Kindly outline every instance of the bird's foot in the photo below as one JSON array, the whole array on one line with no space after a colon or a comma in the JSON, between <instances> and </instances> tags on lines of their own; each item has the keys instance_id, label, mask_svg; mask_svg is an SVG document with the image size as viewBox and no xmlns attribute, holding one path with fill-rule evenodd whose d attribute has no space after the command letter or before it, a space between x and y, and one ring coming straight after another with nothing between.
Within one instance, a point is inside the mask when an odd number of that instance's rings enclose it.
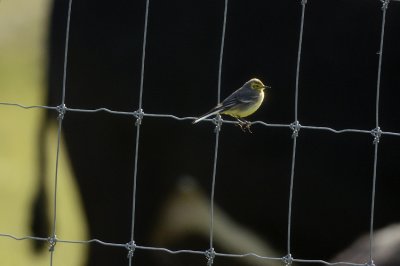
<instances>
[{"instance_id":1,"label":"bird's foot","mask_svg":"<svg viewBox=\"0 0 400 266\"><path fill-rule=\"evenodd\" d=\"M254 133L251 130L251 122L244 120L238 120L238 124L235 125L238 125L244 133L245 131L246 133L246 129L249 133Z\"/></svg>"}]
</instances>

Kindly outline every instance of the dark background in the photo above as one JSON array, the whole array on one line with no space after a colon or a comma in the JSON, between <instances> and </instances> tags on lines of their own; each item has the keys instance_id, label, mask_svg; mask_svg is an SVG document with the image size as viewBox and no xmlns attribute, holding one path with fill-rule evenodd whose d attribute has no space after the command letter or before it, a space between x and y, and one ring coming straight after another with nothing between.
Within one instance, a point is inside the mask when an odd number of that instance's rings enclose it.
<instances>
[{"instance_id":1,"label":"dark background","mask_svg":"<svg viewBox=\"0 0 400 266\"><path fill-rule=\"evenodd\" d=\"M307 1L300 74L298 119L302 125L326 126L337 129L351 128L371 130L375 127L375 106L379 45L382 14L380 1L370 0ZM372 135L351 133L340 134L302 129L297 140L292 226L292 255L297 258L328 259L369 229L374 148ZM170 114L178 116L197 116L215 105L217 100L218 67L224 7L224 1L150 0L144 81L143 108L145 113ZM120 111L136 111L138 106L145 6L145 1L105 1L82 0L73 2L72 10L65 105L72 108L107 108ZM286 255L287 217L292 148L291 130L253 125L253 134L242 132L237 126L224 124L221 130L215 196L216 204L224 209L235 221L256 233ZM225 97L252 77L257 77L270 86L264 105L249 120L288 124L294 122L294 100L296 64L301 12L301 1L253 1L229 1L222 72L221 98ZM80 187L90 227L90 237L110 242L125 243L130 240L135 140L135 118L104 113L87 114L70 112L65 115L63 128L74 170ZM210 193L214 150L214 124L205 122L194 125L189 121L144 117L141 129L138 167L135 242L140 245L149 245L149 234L157 219L159 208L181 175L193 175L206 192ZM391 2L387 13L381 83L380 124L381 130L399 132L400 44L400 2ZM396 211L399 183L400 137L383 136L379 146L375 223L376 229L400 220L400 212ZM54 0L49 43L49 104L55 106L61 103L62 74L67 8L67 0ZM126 250L91 245L89 265L126 265ZM179 256L165 255L162 266L173 260L173 265L205 265L205 258L200 256ZM168 248L208 249L208 239L189 235L187 241ZM135 265L158 265L157 254L136 250L134 258Z\"/></svg>"}]
</instances>

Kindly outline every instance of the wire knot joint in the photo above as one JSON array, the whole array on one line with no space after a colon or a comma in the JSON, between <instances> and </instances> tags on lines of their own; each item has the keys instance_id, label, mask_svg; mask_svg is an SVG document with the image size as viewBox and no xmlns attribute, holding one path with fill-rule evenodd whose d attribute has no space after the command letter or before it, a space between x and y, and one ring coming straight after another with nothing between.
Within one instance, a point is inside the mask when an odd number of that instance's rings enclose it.
<instances>
[{"instance_id":1,"label":"wire knot joint","mask_svg":"<svg viewBox=\"0 0 400 266\"><path fill-rule=\"evenodd\" d=\"M374 129L371 132L372 136L373 134L374 139L373 144L378 144L380 140L382 133L381 129L379 128L381 127L378 127Z\"/></svg>"},{"instance_id":2,"label":"wire knot joint","mask_svg":"<svg viewBox=\"0 0 400 266\"><path fill-rule=\"evenodd\" d=\"M293 261L293 258L291 254L290 253L288 254L282 258L282 260L285 265L285 266L289 266L292 265Z\"/></svg>"},{"instance_id":3,"label":"wire knot joint","mask_svg":"<svg viewBox=\"0 0 400 266\"><path fill-rule=\"evenodd\" d=\"M125 246L128 251L127 257L130 259L133 257L136 247L136 245L134 241L133 240L125 244Z\"/></svg>"},{"instance_id":4,"label":"wire knot joint","mask_svg":"<svg viewBox=\"0 0 400 266\"><path fill-rule=\"evenodd\" d=\"M300 125L299 121L296 121L290 124L290 128L293 132L292 133L292 138L297 138L298 136L298 134L301 128L301 123Z\"/></svg>"},{"instance_id":5,"label":"wire knot joint","mask_svg":"<svg viewBox=\"0 0 400 266\"><path fill-rule=\"evenodd\" d=\"M381 0L382 4L382 10L387 10L390 0Z\"/></svg>"},{"instance_id":6,"label":"wire knot joint","mask_svg":"<svg viewBox=\"0 0 400 266\"><path fill-rule=\"evenodd\" d=\"M215 252L214 248L210 248L209 250L205 251L205 255L207 259L207 266L212 266L213 264L213 263L215 256Z\"/></svg>"},{"instance_id":7,"label":"wire knot joint","mask_svg":"<svg viewBox=\"0 0 400 266\"><path fill-rule=\"evenodd\" d=\"M58 116L57 118L58 120L62 120L63 119L65 114L67 110L66 105L64 104L62 104L56 107L56 111L58 112Z\"/></svg>"},{"instance_id":8,"label":"wire knot joint","mask_svg":"<svg viewBox=\"0 0 400 266\"><path fill-rule=\"evenodd\" d=\"M55 246L57 242L57 238L55 234L54 236L50 237L49 236L47 240L49 243L49 252L54 252Z\"/></svg>"},{"instance_id":9,"label":"wire knot joint","mask_svg":"<svg viewBox=\"0 0 400 266\"><path fill-rule=\"evenodd\" d=\"M222 124L223 120L224 119L222 119L220 114L217 114L215 118L212 119L214 120L212 120L215 125L215 127L214 132L216 133L220 131L221 129Z\"/></svg>"},{"instance_id":10,"label":"wire knot joint","mask_svg":"<svg viewBox=\"0 0 400 266\"><path fill-rule=\"evenodd\" d=\"M370 260L369 262L364 265L367 266L377 266L375 265L373 260Z\"/></svg>"},{"instance_id":11,"label":"wire knot joint","mask_svg":"<svg viewBox=\"0 0 400 266\"><path fill-rule=\"evenodd\" d=\"M136 120L135 124L136 126L141 125L144 115L143 109L138 109L140 110L135 111L133 114L136 119Z\"/></svg>"}]
</instances>

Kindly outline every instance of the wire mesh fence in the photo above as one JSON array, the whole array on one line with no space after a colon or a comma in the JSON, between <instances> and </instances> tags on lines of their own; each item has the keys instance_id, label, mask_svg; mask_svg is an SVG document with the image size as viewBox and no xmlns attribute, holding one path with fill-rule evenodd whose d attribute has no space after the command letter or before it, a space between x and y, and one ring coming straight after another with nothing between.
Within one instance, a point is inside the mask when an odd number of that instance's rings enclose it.
<instances>
[{"instance_id":1,"label":"wire mesh fence","mask_svg":"<svg viewBox=\"0 0 400 266\"><path fill-rule=\"evenodd\" d=\"M207 265L212 265L215 257L229 257L233 258L254 257L265 260L280 261L286 265L290 265L294 262L301 263L318 263L328 265L374 265L373 249L374 235L374 214L378 159L379 142L381 137L387 135L400 137L400 132L381 131L379 121L379 102L381 86L382 63L386 14L390 2L400 2L396 0L381 0L381 14L379 58L377 70L375 113L375 129L336 129L329 127L302 125L298 116L298 109L299 81L301 66L303 38L303 30L305 26L307 0L300 0L301 12L297 58L294 103L294 122L289 124L278 124L261 121L252 121L252 125L258 124L268 128L285 128L292 131L292 150L288 207L287 232L286 241L287 245L286 254L281 257L272 257L264 256L254 253L237 254L221 253L214 249L214 207L215 183L217 176L217 169L219 153L219 140L222 136L222 124L236 124L237 122L223 120L219 114L215 118L204 120L215 124L215 138L210 205L209 228L209 250L191 250L187 249L173 250L162 247L143 246L135 243L136 197L137 186L138 170L140 166L138 162L139 148L147 148L140 145L140 137L142 120L151 117L161 119L171 119L179 121L192 120L196 117L180 117L170 114L157 114L144 112L142 97L144 89L145 63L148 18L151 14L150 10L150 0L146 0L142 52L141 68L139 90L138 110L129 112L108 109L103 107L95 109L87 109L71 108L66 106L65 97L68 92L67 87L68 49L72 4L72 0L69 0L66 32L61 101L58 106L27 105L8 102L0 102L1 108L46 109L57 113L58 127L55 164L53 214L51 235L47 238L31 236L18 237L8 233L0 233L1 237L17 240L48 241L50 254L50 265L53 265L53 255L56 249L56 243L81 244L97 244L105 246L122 248L126 249L130 266L134 263L134 250L148 250L176 254L188 253L206 257ZM335 134L369 134L374 145L372 181L370 209L369 232L369 260L364 263L343 262L330 262L318 259L303 259L291 256L291 240L293 193L296 163L297 139L303 130L323 131ZM94 113L105 112L113 115L128 116L135 120L136 132L134 162L132 207L131 213L132 219L130 241L126 243L112 243L103 241L99 239L81 240L73 240L61 239L57 237L57 198L60 143L65 112ZM228 0L225 0L221 38L219 58L217 94L217 103L220 103L222 68L223 70L223 56L228 13Z\"/></svg>"}]
</instances>

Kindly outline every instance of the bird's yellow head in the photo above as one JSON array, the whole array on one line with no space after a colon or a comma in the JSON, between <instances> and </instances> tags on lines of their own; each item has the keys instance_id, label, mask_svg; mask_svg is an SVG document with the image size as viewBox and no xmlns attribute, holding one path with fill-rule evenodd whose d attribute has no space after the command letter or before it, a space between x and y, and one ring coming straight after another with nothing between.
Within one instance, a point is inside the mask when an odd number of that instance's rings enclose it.
<instances>
[{"instance_id":1,"label":"bird's yellow head","mask_svg":"<svg viewBox=\"0 0 400 266\"><path fill-rule=\"evenodd\" d=\"M266 88L270 88L270 87L263 84L259 79L255 78L252 79L247 82L247 83L251 88L252 89L261 91L265 89Z\"/></svg>"}]
</instances>

